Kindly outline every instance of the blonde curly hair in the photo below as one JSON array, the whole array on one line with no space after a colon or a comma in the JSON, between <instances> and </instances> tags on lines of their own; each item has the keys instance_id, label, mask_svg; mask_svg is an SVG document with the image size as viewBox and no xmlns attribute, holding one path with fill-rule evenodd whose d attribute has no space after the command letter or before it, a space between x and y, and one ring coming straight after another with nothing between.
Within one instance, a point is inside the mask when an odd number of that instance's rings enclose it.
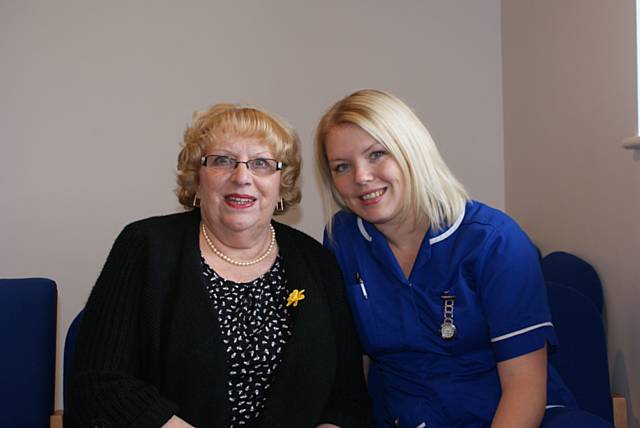
<instances>
[{"instance_id":1,"label":"blonde curly hair","mask_svg":"<svg viewBox=\"0 0 640 428\"><path fill-rule=\"evenodd\" d=\"M300 202L301 196L298 180L302 166L299 137L296 132L287 122L271 113L255 107L245 107L232 104L215 104L205 111L194 113L192 123L186 128L178 157L177 170L177 185L176 194L180 203L187 209L192 209L199 182L199 171L201 167L201 159L207 149L218 141L230 137L257 138L263 141L273 152L274 157L286 165L281 174L280 187L280 195L284 203L284 210L275 210L274 215L282 214Z\"/></svg>"}]
</instances>

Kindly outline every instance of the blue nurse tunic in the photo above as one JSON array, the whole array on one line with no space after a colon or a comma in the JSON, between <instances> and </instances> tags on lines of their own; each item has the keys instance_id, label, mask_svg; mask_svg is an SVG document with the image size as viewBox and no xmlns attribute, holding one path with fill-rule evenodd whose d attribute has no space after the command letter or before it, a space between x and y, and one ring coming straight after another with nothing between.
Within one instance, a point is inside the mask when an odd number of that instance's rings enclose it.
<instances>
[{"instance_id":1,"label":"blue nurse tunic","mask_svg":"<svg viewBox=\"0 0 640 428\"><path fill-rule=\"evenodd\" d=\"M410 276L406 277L382 234L374 227L351 213L341 212L334 217L332 239L325 234L325 246L334 253L344 274L348 297L364 351L371 359L368 381L369 393L373 399L376 427L489 427L502 394L496 363L541 349L546 342L551 348L557 343L549 312L546 291L535 248L520 227L505 214L478 202L468 202L464 213L446 230L429 230L424 238ZM548 366L548 408L561 406L576 407L575 401L553 368ZM455 325L455 335L450 339L443 338L442 323Z\"/></svg>"}]
</instances>

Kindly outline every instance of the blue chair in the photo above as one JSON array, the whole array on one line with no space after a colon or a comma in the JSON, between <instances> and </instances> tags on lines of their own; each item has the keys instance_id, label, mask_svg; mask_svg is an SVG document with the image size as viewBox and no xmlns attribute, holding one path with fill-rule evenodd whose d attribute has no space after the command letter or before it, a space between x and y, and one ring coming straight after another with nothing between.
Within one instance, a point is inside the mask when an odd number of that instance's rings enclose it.
<instances>
[{"instance_id":1,"label":"blue chair","mask_svg":"<svg viewBox=\"0 0 640 428\"><path fill-rule=\"evenodd\" d=\"M606 340L604 328L601 316L597 308L590 299L573 288L559 283L547 282L547 288L552 318L559 341L559 346L556 352L550 354L549 360L573 394L581 409L598 416L613 424L613 407L610 389Z\"/></svg>"},{"instance_id":2,"label":"blue chair","mask_svg":"<svg viewBox=\"0 0 640 428\"><path fill-rule=\"evenodd\" d=\"M541 267L545 280L561 284L573 288L588 297L594 304L599 314L603 313L603 296L602 285L599 277L592 265L580 258L567 252L557 251L544 256L541 261Z\"/></svg>"},{"instance_id":3,"label":"blue chair","mask_svg":"<svg viewBox=\"0 0 640 428\"><path fill-rule=\"evenodd\" d=\"M83 310L76 315L68 329L65 340L64 351L63 385L64 400L66 403L67 385L68 378L72 366L73 356L77 334L83 315Z\"/></svg>"},{"instance_id":4,"label":"blue chair","mask_svg":"<svg viewBox=\"0 0 640 428\"><path fill-rule=\"evenodd\" d=\"M542 258L541 263L541 268L546 281L554 282L573 289L590 300L600 317L600 324L601 322L604 307L603 290L599 276L593 266L584 260L570 253L560 251L556 251L549 254ZM616 427L622 428L627 426L627 406L625 398L618 394L612 394L613 406L613 415ZM576 358L583 358L580 354L576 352ZM566 348L562 342L561 343L561 348ZM564 310L572 310L571 306ZM568 338L567 341L572 340Z\"/></svg>"},{"instance_id":5,"label":"blue chair","mask_svg":"<svg viewBox=\"0 0 640 428\"><path fill-rule=\"evenodd\" d=\"M48 427L54 405L57 305L57 287L53 280L42 278L27 278L23 279L0 279L0 337L2 341L2 352L0 352L0 413L3 417L3 426L12 427Z\"/></svg>"},{"instance_id":6,"label":"blue chair","mask_svg":"<svg viewBox=\"0 0 640 428\"><path fill-rule=\"evenodd\" d=\"M63 364L63 397L65 404L67 401L67 387L69 374L73 363L73 354L78 331L83 315L83 311L80 311L73 320L69 327L65 338ZM63 428L64 411L62 409L58 409L51 417L51 423L50 428Z\"/></svg>"}]
</instances>

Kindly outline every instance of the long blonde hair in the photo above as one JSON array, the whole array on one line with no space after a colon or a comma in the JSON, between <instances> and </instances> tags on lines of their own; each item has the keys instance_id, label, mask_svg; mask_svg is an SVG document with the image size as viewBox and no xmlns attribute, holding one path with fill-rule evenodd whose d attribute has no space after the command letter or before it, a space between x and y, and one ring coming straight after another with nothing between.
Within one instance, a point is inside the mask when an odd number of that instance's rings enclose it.
<instances>
[{"instance_id":1,"label":"long blonde hair","mask_svg":"<svg viewBox=\"0 0 640 428\"><path fill-rule=\"evenodd\" d=\"M340 208L347 209L346 205L334 186L325 148L326 138L332 128L341 124L353 124L365 131L386 148L398 163L407 189L404 196L404 215L413 214L416 219L426 214L431 228L438 229L453 224L463 211L465 205L469 198L463 186L454 176L442 158L429 132L413 111L400 99L386 92L373 89L364 89L355 92L334 104L322 117L317 128L315 140L316 159L323 185L331 196L334 203ZM333 214L335 205L329 204L330 213Z\"/></svg>"}]
</instances>

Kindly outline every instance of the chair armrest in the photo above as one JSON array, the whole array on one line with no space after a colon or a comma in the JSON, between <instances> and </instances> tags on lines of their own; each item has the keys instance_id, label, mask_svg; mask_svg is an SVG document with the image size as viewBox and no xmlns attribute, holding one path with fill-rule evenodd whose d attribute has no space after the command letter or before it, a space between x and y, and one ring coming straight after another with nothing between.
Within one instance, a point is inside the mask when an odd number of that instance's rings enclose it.
<instances>
[{"instance_id":1,"label":"chair armrest","mask_svg":"<svg viewBox=\"0 0 640 428\"><path fill-rule=\"evenodd\" d=\"M614 424L616 428L628 428L627 415L627 403L625 397L620 394L613 393L612 396L613 409L614 419Z\"/></svg>"},{"instance_id":2,"label":"chair armrest","mask_svg":"<svg viewBox=\"0 0 640 428\"><path fill-rule=\"evenodd\" d=\"M50 428L63 428L63 410L56 410L53 415L50 416Z\"/></svg>"}]
</instances>

